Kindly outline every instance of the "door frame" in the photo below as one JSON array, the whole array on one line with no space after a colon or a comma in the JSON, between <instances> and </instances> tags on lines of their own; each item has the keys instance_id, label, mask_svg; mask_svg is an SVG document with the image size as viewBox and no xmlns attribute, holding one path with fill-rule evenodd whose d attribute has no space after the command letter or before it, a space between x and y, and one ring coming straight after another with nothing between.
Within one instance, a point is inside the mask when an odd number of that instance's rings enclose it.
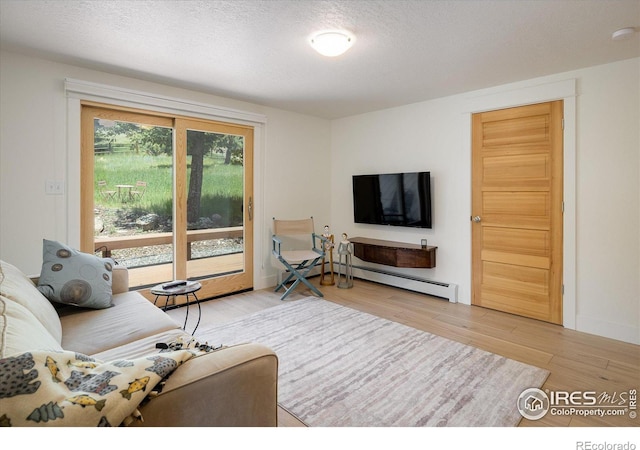
<instances>
[{"instance_id":1,"label":"door frame","mask_svg":"<svg viewBox=\"0 0 640 450\"><path fill-rule=\"evenodd\" d=\"M472 304L557 324L562 324L562 298L563 160L563 100L559 100L478 113L472 116L473 153L472 158L472 220L477 223L472 228ZM527 168L513 178L503 172L518 159L527 160ZM522 196L523 204L506 206L518 196ZM509 235L518 242L506 243L498 242ZM486 142L484 132L487 125L492 136ZM493 276L501 280L485 280ZM503 164L500 174L495 170ZM509 294L502 294L503 287ZM506 207L511 212L501 211Z\"/></svg>"},{"instance_id":2,"label":"door frame","mask_svg":"<svg viewBox=\"0 0 640 450\"><path fill-rule=\"evenodd\" d=\"M472 250L471 231L472 223L469 219L472 213L472 187L471 183L472 163L472 115L476 113L502 109L557 100L564 100L564 124L563 137L564 141L563 156L564 161L563 172L564 183L563 188L564 209L563 220L563 327L576 330L576 100L577 92L575 78L555 82L541 83L525 82L477 92L467 98L463 109L464 129L463 140L464 158L466 162L467 184L466 194L469 208L460 219L466 223L466 232L463 236L466 241L464 246L468 260L466 279L466 292L463 291L461 296L471 304L472 274Z\"/></svg>"},{"instance_id":3,"label":"door frame","mask_svg":"<svg viewBox=\"0 0 640 450\"><path fill-rule=\"evenodd\" d=\"M83 101L81 109L81 138L82 142L81 159L81 238L80 250L92 253L96 245L94 230L94 186L95 182L94 125L95 118L157 126L172 130L172 169L171 173L172 195L172 213L173 229L170 235L172 242L172 257L171 262L140 269L138 276L145 277L151 272L155 284L172 279L191 279L194 275L189 275L188 266L194 263L202 268L196 276L202 284L201 294L208 298L224 295L253 288L253 240L253 143L254 127L148 111L136 110L105 104ZM242 206L243 232L242 270L224 273L217 271L205 273L201 264L189 260L187 253L187 190L187 181L189 177L187 169L187 132L192 129L207 132L243 136L243 202ZM129 286L138 290L150 299L154 296L148 291L150 278L145 283ZM166 266L170 266L173 276L168 279ZM215 258L210 260L212 266L216 266L213 262Z\"/></svg>"},{"instance_id":4,"label":"door frame","mask_svg":"<svg viewBox=\"0 0 640 450\"><path fill-rule=\"evenodd\" d=\"M264 287L261 281L263 261L255 255L263 253L265 221L263 215L264 189L258 189L262 184L262 170L259 169L264 163L265 131L267 119L265 115L184 99L170 97L157 93L153 93L112 86L75 79L68 78L64 79L64 94L67 98L66 111L61 111L61 115L66 121L66 175L68 190L64 228L65 241L75 248L80 248L81 225L81 192L74 187L81 186L81 102L90 102L107 104L112 106L172 115L183 116L227 123L236 125L253 127L253 186L254 190L253 203L253 243L254 247L253 264L253 281L254 289Z\"/></svg>"}]
</instances>

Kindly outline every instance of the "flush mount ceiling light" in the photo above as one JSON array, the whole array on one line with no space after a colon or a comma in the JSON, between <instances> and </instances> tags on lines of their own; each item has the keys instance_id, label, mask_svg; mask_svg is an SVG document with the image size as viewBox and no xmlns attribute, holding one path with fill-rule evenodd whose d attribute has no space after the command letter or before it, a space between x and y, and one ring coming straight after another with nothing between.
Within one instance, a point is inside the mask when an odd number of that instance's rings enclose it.
<instances>
[{"instance_id":1,"label":"flush mount ceiling light","mask_svg":"<svg viewBox=\"0 0 640 450\"><path fill-rule=\"evenodd\" d=\"M630 39L635 33L636 29L632 27L625 27L627 28L623 28L616 31L612 34L612 40L617 41Z\"/></svg>"},{"instance_id":2,"label":"flush mount ceiling light","mask_svg":"<svg viewBox=\"0 0 640 450\"><path fill-rule=\"evenodd\" d=\"M310 44L317 52L325 56L334 57L342 54L348 50L352 46L355 39L353 35L344 31L333 30L329 31L324 31L317 33L310 38Z\"/></svg>"}]
</instances>

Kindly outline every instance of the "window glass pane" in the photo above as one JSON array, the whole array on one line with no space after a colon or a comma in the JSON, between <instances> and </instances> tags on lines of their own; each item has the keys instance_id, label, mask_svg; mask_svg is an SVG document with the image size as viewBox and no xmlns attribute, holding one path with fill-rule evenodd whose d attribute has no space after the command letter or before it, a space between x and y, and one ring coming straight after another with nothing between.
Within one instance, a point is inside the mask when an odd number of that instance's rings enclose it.
<instances>
[{"instance_id":1,"label":"window glass pane","mask_svg":"<svg viewBox=\"0 0 640 450\"><path fill-rule=\"evenodd\" d=\"M131 287L153 284L167 280L162 271L145 270L163 264L171 265L173 258L172 218L173 200L173 132L170 128L95 118L94 123L94 213L95 217L94 238L96 251L102 253L106 244L111 249L110 256L130 269L130 279L136 282Z\"/></svg>"},{"instance_id":2,"label":"window glass pane","mask_svg":"<svg viewBox=\"0 0 640 450\"><path fill-rule=\"evenodd\" d=\"M244 269L243 213L244 170L243 166L244 146L244 137L228 134L188 130L187 135L187 260L187 274L190 279L204 276L219 275L240 272Z\"/></svg>"}]
</instances>

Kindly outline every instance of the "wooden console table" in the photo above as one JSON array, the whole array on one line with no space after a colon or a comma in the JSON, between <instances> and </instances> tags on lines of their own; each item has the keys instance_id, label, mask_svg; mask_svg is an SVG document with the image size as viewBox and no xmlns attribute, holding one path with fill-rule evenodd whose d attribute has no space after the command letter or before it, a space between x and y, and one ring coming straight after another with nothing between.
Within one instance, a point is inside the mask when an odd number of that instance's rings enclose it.
<instances>
[{"instance_id":1,"label":"wooden console table","mask_svg":"<svg viewBox=\"0 0 640 450\"><path fill-rule=\"evenodd\" d=\"M437 247L431 246L424 248L417 244L413 244L357 237L350 239L354 246L354 252L355 256L364 261L397 267L410 268L432 268L436 266L436 251Z\"/></svg>"}]
</instances>

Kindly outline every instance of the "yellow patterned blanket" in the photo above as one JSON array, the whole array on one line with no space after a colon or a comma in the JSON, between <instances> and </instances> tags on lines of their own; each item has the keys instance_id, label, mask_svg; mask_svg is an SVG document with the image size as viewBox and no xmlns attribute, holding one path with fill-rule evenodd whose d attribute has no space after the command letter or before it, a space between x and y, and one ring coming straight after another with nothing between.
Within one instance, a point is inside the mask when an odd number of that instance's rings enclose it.
<instances>
[{"instance_id":1,"label":"yellow patterned blanket","mask_svg":"<svg viewBox=\"0 0 640 450\"><path fill-rule=\"evenodd\" d=\"M137 359L102 362L85 355L69 351L34 351L0 359L0 426L117 426L128 423L140 404L159 382L185 361L195 356L196 352L189 350L174 350L160 353Z\"/></svg>"}]
</instances>

